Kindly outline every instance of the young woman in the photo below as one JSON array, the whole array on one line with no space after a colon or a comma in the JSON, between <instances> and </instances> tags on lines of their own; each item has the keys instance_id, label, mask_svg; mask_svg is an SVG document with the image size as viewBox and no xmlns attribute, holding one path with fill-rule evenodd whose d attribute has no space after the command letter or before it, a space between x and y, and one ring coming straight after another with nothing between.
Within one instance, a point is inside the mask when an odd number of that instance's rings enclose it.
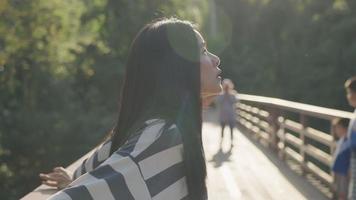
<instances>
[{"instance_id":1,"label":"young woman","mask_svg":"<svg viewBox=\"0 0 356 200\"><path fill-rule=\"evenodd\" d=\"M197 30L190 22L171 18L156 21L145 26L138 34L132 44L127 63L125 79L122 90L120 101L118 121L108 140L98 147L96 151L75 171L73 177L61 167L55 168L53 172L40 175L45 184L65 189L48 198L52 200L67 199L169 199L190 199L194 200L207 199L206 178L206 170L202 140L202 107L209 104L218 93L222 90L219 65L220 61L218 57L208 52L205 41Z\"/></svg>"}]
</instances>

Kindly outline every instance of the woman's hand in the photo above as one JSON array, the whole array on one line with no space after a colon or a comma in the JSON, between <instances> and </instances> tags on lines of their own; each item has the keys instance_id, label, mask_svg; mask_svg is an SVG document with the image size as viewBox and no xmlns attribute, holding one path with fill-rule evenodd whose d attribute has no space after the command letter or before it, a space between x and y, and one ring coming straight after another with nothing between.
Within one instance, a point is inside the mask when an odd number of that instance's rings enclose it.
<instances>
[{"instance_id":1,"label":"woman's hand","mask_svg":"<svg viewBox=\"0 0 356 200\"><path fill-rule=\"evenodd\" d=\"M62 189L69 185L72 181L69 171L66 170L62 167L55 167L52 172L47 174L41 173L39 175L42 180L42 184L49 185L47 186L57 187L58 189Z\"/></svg>"}]
</instances>

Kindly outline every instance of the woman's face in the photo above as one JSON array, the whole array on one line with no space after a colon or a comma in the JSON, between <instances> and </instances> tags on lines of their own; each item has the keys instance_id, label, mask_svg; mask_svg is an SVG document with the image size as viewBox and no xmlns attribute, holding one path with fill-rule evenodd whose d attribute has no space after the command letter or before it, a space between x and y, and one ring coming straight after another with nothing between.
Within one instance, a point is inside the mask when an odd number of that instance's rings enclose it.
<instances>
[{"instance_id":1,"label":"woman's face","mask_svg":"<svg viewBox=\"0 0 356 200\"><path fill-rule=\"evenodd\" d=\"M347 95L347 99L349 103L352 107L356 108L356 92L352 91L352 90L348 88L346 89Z\"/></svg>"},{"instance_id":2,"label":"woman's face","mask_svg":"<svg viewBox=\"0 0 356 200\"><path fill-rule=\"evenodd\" d=\"M335 133L338 138L345 137L343 136L347 135L347 128L344 127L340 125L335 125L335 130L334 128Z\"/></svg>"},{"instance_id":3,"label":"woman's face","mask_svg":"<svg viewBox=\"0 0 356 200\"><path fill-rule=\"evenodd\" d=\"M206 43L201 35L198 31L195 31L196 33L199 44L200 50L200 62L201 84L201 94L203 98L205 97L218 95L222 91L221 78L219 75L221 73L221 69L219 67L220 63L220 59L215 55L209 52L207 49Z\"/></svg>"}]
</instances>

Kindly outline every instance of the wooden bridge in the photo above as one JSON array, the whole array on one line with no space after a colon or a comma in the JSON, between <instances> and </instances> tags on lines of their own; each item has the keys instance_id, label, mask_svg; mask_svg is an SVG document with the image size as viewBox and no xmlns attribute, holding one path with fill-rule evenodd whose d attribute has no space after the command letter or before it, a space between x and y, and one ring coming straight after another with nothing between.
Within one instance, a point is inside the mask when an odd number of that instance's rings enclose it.
<instances>
[{"instance_id":1,"label":"wooden bridge","mask_svg":"<svg viewBox=\"0 0 356 200\"><path fill-rule=\"evenodd\" d=\"M331 199L333 195L331 188L333 181L333 176L329 169L332 161L332 155L335 148L335 140L332 135L331 122L334 118L353 118L353 113L304 104L273 98L241 94L237 97L241 100L237 107L239 125L234 134L233 146L231 147L230 134L225 133L225 138L220 144L220 129L216 110L212 108L204 112L203 136L208 172L208 182L209 199L216 200L244 199L249 200L300 200L307 199L318 200ZM41 200L53 194L57 190L41 185L22 199L27 200ZM74 170L90 152L67 168Z\"/></svg>"}]
</instances>

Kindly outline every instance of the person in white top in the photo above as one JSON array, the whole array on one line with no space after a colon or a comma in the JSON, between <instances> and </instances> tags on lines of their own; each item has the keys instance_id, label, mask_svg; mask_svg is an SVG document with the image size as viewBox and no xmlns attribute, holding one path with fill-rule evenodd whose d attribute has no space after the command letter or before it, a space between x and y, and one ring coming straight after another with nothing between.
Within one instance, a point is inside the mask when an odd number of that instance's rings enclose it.
<instances>
[{"instance_id":1,"label":"person in white top","mask_svg":"<svg viewBox=\"0 0 356 200\"><path fill-rule=\"evenodd\" d=\"M356 75L345 82L346 96L350 106L352 106L355 110L353 119L351 119L348 129L348 136L347 136L350 141L351 154L350 167L350 179L348 195L348 199L352 200L356 200Z\"/></svg>"},{"instance_id":2,"label":"person in white top","mask_svg":"<svg viewBox=\"0 0 356 200\"><path fill-rule=\"evenodd\" d=\"M332 126L335 138L337 139L336 148L333 157L331 168L334 174L334 182L333 189L336 200L346 200L348 194L349 172L350 161L351 151L349 145L349 141L347 137L348 126L350 120L346 118L337 118L332 121Z\"/></svg>"}]
</instances>

